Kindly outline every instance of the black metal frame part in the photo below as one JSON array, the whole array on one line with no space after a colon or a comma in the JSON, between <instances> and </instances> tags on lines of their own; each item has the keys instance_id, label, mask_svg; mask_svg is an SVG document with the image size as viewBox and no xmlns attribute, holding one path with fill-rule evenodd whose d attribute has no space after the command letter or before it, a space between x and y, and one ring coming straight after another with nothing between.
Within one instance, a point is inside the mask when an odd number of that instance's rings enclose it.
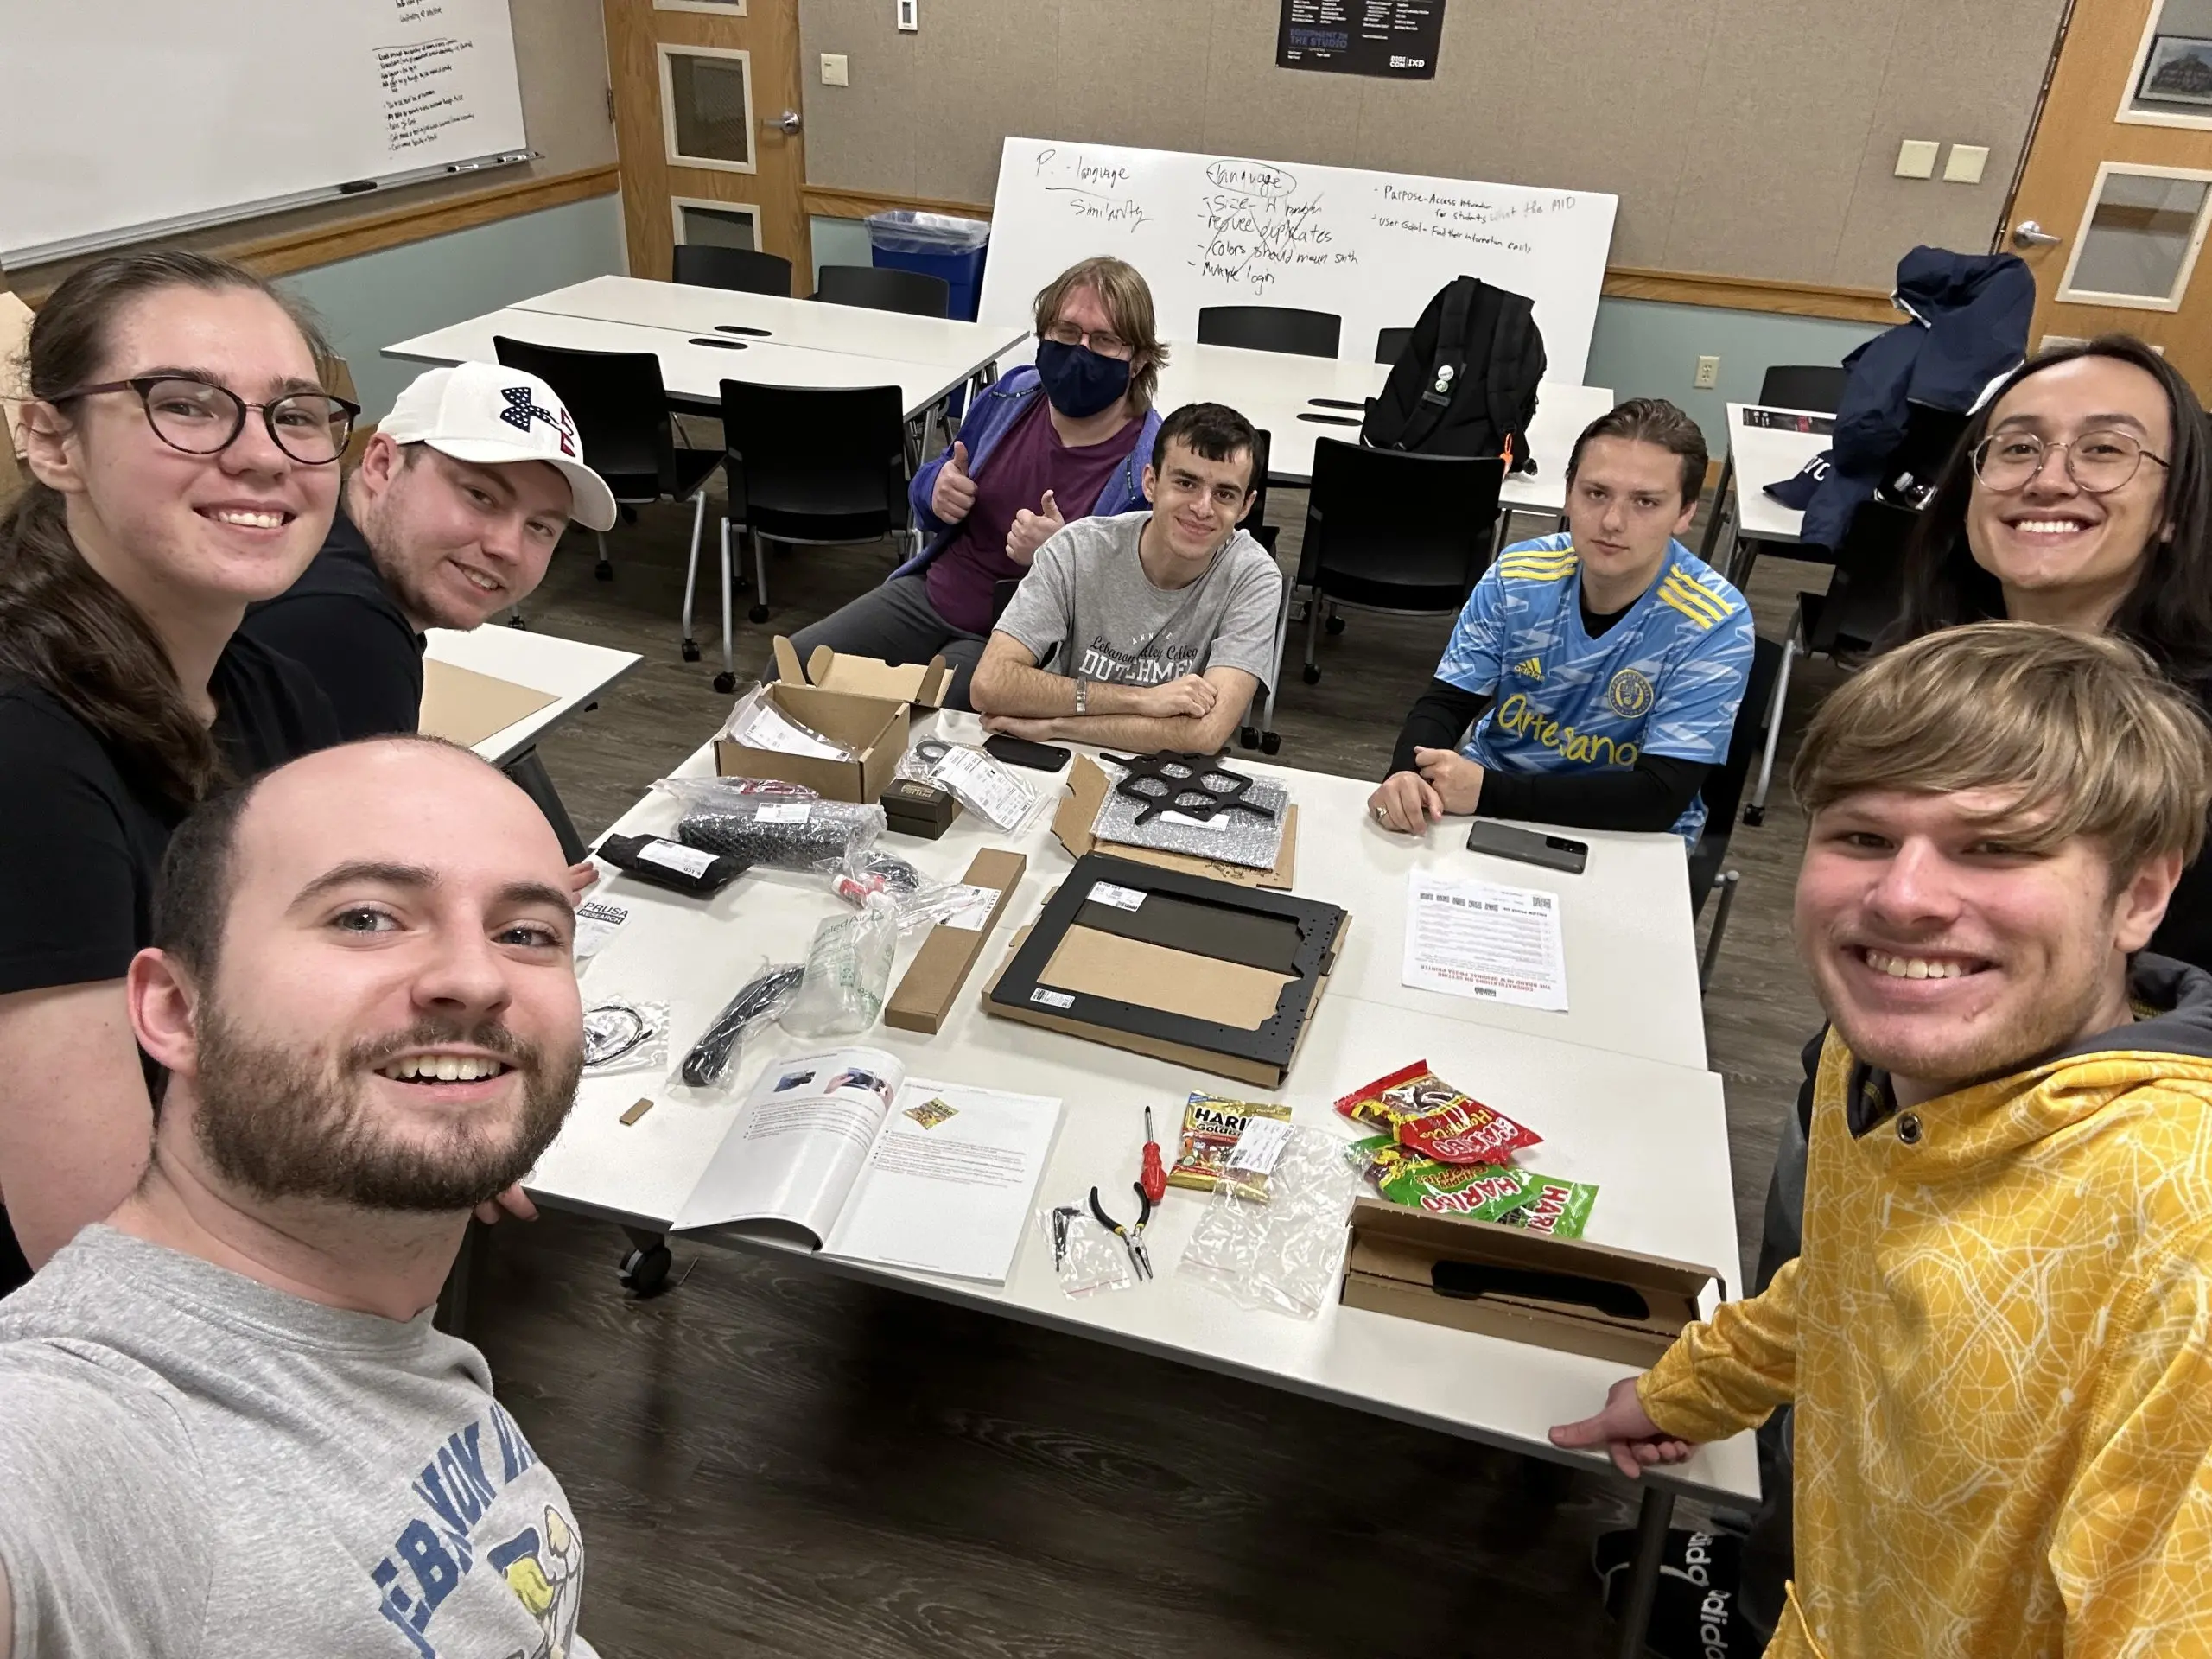
<instances>
[{"instance_id":1,"label":"black metal frame part","mask_svg":"<svg viewBox=\"0 0 2212 1659\"><path fill-rule=\"evenodd\" d=\"M1146 756L1106 756L1125 771L1115 785L1116 793L1139 802L1142 808L1135 821L1141 826L1167 810L1205 822L1224 810L1240 810L1273 820L1275 811L1243 798L1256 779L1231 771L1213 756L1186 753L1163 752ZM1211 780L1223 780L1219 787Z\"/></svg>"},{"instance_id":2,"label":"black metal frame part","mask_svg":"<svg viewBox=\"0 0 2212 1659\"><path fill-rule=\"evenodd\" d=\"M1042 1012L1100 1028L1287 1070L1322 982L1331 971L1349 912L1338 906L1093 853L1079 858L988 995L993 1005L1026 1014ZM1173 949L1192 950L1189 942L1165 940L1147 931L1146 906L1129 911L1092 900L1091 893L1099 883L1181 900L1224 912L1200 951L1216 958L1270 966L1288 976L1272 1015L1254 1030L1050 985L1040 979L1070 927L1077 923ZM1262 964L1249 956L1281 922L1295 929L1296 943L1283 960Z\"/></svg>"}]
</instances>

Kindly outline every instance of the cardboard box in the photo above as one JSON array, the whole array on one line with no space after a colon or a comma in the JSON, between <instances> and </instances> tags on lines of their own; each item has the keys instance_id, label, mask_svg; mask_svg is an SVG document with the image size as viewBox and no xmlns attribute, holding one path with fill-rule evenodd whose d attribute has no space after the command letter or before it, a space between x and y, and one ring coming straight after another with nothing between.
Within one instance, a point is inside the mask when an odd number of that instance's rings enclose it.
<instances>
[{"instance_id":1,"label":"cardboard box","mask_svg":"<svg viewBox=\"0 0 2212 1659\"><path fill-rule=\"evenodd\" d=\"M802 667L791 641L779 634L771 644L781 681L855 695L908 702L928 711L940 708L951 673L942 656L934 656L927 664L891 665L879 659L838 653L826 645L817 647Z\"/></svg>"},{"instance_id":2,"label":"cardboard box","mask_svg":"<svg viewBox=\"0 0 2212 1659\"><path fill-rule=\"evenodd\" d=\"M1667 1351L1685 1325L1697 1319L1699 1294L1720 1275L1707 1268L1458 1216L1434 1213L1373 1199L1361 1199L1351 1212L1351 1237L1339 1296L1343 1304L1627 1364L1648 1367Z\"/></svg>"},{"instance_id":3,"label":"cardboard box","mask_svg":"<svg viewBox=\"0 0 2212 1659\"><path fill-rule=\"evenodd\" d=\"M888 832L931 840L939 839L963 811L959 801L946 789L915 779L893 778L879 801L885 810Z\"/></svg>"},{"instance_id":4,"label":"cardboard box","mask_svg":"<svg viewBox=\"0 0 2212 1659\"><path fill-rule=\"evenodd\" d=\"M1289 891L1294 887L1298 808L1293 804L1285 811L1283 833L1274 868L1267 871L1175 852L1095 840L1090 830L1113 783L1105 772L1088 757L1078 755L1073 762L1065 792L1054 816L1052 828L1056 837L1073 858L1096 850L1110 852L1114 856L1246 887Z\"/></svg>"},{"instance_id":5,"label":"cardboard box","mask_svg":"<svg viewBox=\"0 0 2212 1659\"><path fill-rule=\"evenodd\" d=\"M855 760L836 760L751 747L720 735L714 745L720 775L777 779L811 787L823 798L861 804L876 804L904 755L908 740L909 709L906 702L862 696L791 683L777 683L766 688L766 696L794 721L857 753Z\"/></svg>"},{"instance_id":6,"label":"cardboard box","mask_svg":"<svg viewBox=\"0 0 2212 1659\"><path fill-rule=\"evenodd\" d=\"M976 854L963 880L967 885L996 889L999 895L980 928L962 928L943 924L934 926L885 1007L882 1019L887 1026L933 1034L939 1031L988 936L1003 913L1026 868L1026 855L1007 849L987 849Z\"/></svg>"},{"instance_id":7,"label":"cardboard box","mask_svg":"<svg viewBox=\"0 0 2212 1659\"><path fill-rule=\"evenodd\" d=\"M424 686L419 714L419 731L469 747L558 702L556 696L435 659L424 660Z\"/></svg>"}]
</instances>

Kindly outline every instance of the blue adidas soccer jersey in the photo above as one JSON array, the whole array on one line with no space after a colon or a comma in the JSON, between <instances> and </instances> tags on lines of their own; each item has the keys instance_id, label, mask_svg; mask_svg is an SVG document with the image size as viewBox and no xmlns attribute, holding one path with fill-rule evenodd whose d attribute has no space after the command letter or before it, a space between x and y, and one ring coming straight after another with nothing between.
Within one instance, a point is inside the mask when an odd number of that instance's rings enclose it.
<instances>
[{"instance_id":1,"label":"blue adidas soccer jersey","mask_svg":"<svg viewBox=\"0 0 2212 1659\"><path fill-rule=\"evenodd\" d=\"M1732 586L1676 541L1657 580L1601 638L1592 639L1581 623L1580 563L1567 535L1562 533L1508 547L1475 586L1437 671L1438 678L1494 700L1463 746L1463 753L1485 767L1516 773L1631 766L1643 753L1712 765L1725 760L1752 656L1753 632L1748 604ZM1694 846L1707 817L1701 797L1694 798L1672 828Z\"/></svg>"}]
</instances>

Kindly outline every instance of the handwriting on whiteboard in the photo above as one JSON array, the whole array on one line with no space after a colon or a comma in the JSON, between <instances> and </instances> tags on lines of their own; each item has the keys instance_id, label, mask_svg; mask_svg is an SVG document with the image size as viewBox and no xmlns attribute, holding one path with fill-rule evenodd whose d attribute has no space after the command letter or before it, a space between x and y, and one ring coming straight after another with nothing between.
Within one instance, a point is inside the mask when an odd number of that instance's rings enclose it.
<instances>
[{"instance_id":1,"label":"handwriting on whiteboard","mask_svg":"<svg viewBox=\"0 0 2212 1659\"><path fill-rule=\"evenodd\" d=\"M474 51L474 41L443 36L404 45L373 48L384 101L387 152L397 154L430 144L447 128L476 120L475 113L468 108L467 93L457 83L463 54Z\"/></svg>"},{"instance_id":2,"label":"handwriting on whiteboard","mask_svg":"<svg viewBox=\"0 0 2212 1659\"><path fill-rule=\"evenodd\" d=\"M1401 187L1385 183L1380 190L1381 205L1371 219L1377 228L1406 232L1431 238L1525 254L1535 251L1528 234L1514 235L1513 226L1550 215L1572 213L1577 207L1577 196L1567 193L1499 203L1479 193Z\"/></svg>"},{"instance_id":3,"label":"handwriting on whiteboard","mask_svg":"<svg viewBox=\"0 0 2212 1659\"><path fill-rule=\"evenodd\" d=\"M1039 187L1072 217L1092 225L1103 225L1132 235L1154 217L1126 193L1130 174L1127 163L1109 158L1088 158L1080 152L1064 156L1056 148L1041 149L1033 163L1035 176L1046 181Z\"/></svg>"},{"instance_id":4,"label":"handwriting on whiteboard","mask_svg":"<svg viewBox=\"0 0 2212 1659\"><path fill-rule=\"evenodd\" d=\"M1358 251L1343 244L1327 222L1323 195L1303 196L1297 177L1287 169L1268 162L1224 159L1207 165L1207 188L1199 196L1196 209L1201 238L1191 263L1205 276L1257 295L1265 294L1285 272L1297 268L1357 265Z\"/></svg>"}]
</instances>

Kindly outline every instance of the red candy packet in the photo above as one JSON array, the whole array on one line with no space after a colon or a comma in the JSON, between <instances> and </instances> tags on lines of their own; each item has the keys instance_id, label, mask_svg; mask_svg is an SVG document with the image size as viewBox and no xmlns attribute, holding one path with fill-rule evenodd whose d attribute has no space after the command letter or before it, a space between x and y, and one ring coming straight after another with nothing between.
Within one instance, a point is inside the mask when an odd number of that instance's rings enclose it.
<instances>
[{"instance_id":1,"label":"red candy packet","mask_svg":"<svg viewBox=\"0 0 2212 1659\"><path fill-rule=\"evenodd\" d=\"M1540 1143L1541 1137L1521 1124L1471 1098L1437 1077L1421 1060L1350 1093L1335 1102L1336 1109L1349 1119L1384 1128L1401 1144L1444 1162L1457 1164L1503 1164L1517 1149Z\"/></svg>"}]
</instances>

